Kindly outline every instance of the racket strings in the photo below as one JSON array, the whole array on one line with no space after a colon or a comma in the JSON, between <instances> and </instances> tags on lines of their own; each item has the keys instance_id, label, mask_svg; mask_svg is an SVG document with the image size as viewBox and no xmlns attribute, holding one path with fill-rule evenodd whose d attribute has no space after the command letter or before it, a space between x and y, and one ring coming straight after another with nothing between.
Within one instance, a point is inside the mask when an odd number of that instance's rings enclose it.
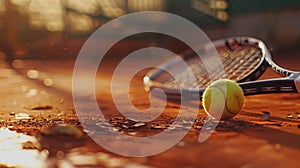
<instances>
[{"instance_id":1,"label":"racket strings","mask_svg":"<svg viewBox=\"0 0 300 168\"><path fill-rule=\"evenodd\" d=\"M224 77L237 81L243 78L256 67L256 65L260 62L261 54L260 50L254 49L249 49L246 55L238 57L241 59L236 59L234 62L233 60L231 65L225 66L224 71L226 72L226 76ZM244 51L241 53L245 53Z\"/></svg>"},{"instance_id":2,"label":"racket strings","mask_svg":"<svg viewBox=\"0 0 300 168\"><path fill-rule=\"evenodd\" d=\"M185 61L189 66L189 68L179 70L177 65L172 66L173 71L177 75L176 79L171 77L160 83L164 86L170 88L199 88L204 87L209 85L213 80L221 78L226 78L237 81L243 79L252 72L257 66L262 58L262 53L260 49L253 45L241 47L231 50L225 47L218 49L219 55L218 59L222 59L221 60L224 70L218 66L218 60L210 59L212 60L206 60L205 64L202 62L198 56L190 57ZM208 73L205 65L211 65L212 67L216 67L215 71Z\"/></svg>"},{"instance_id":3,"label":"racket strings","mask_svg":"<svg viewBox=\"0 0 300 168\"><path fill-rule=\"evenodd\" d=\"M222 73L222 68L218 67L215 72L208 74L205 75L205 79L201 78L200 79L202 80L198 80L198 86L205 86L209 85L210 81L213 81L220 78L226 78L234 80L238 80L251 70L258 64L260 59L261 53L259 50L251 48L244 48L246 49L242 49L236 50L232 52L225 51L221 52L220 53L222 59L224 71L226 73ZM245 54L247 55L242 55ZM201 67L204 68L206 67Z\"/></svg>"},{"instance_id":4,"label":"racket strings","mask_svg":"<svg viewBox=\"0 0 300 168\"><path fill-rule=\"evenodd\" d=\"M225 58L225 62L223 59L222 61L223 65L223 69L221 68L219 66L213 74L209 74L212 79L213 80L226 77L231 79L233 78L233 74L236 74L236 71L243 66L240 64L248 60L252 55L254 51L252 50L244 49L239 49L238 51L234 51L231 53L230 53L227 51L220 52L221 58ZM240 55L241 53L246 54L245 56ZM224 70L225 73L223 75L222 70ZM229 76L228 75L228 74L232 76L231 77ZM247 50L247 52L244 51ZM235 59L232 59L233 58Z\"/></svg>"},{"instance_id":5,"label":"racket strings","mask_svg":"<svg viewBox=\"0 0 300 168\"><path fill-rule=\"evenodd\" d=\"M247 76L254 70L259 63L260 61L260 59L257 59L260 57L261 53L257 53L259 52L255 53L254 54L254 55L250 57L250 60L246 63L248 63L247 65L245 64L241 65L239 69L236 71L240 72L239 76L229 76L229 78L236 78L237 80L237 81L242 79L242 77Z\"/></svg>"}]
</instances>

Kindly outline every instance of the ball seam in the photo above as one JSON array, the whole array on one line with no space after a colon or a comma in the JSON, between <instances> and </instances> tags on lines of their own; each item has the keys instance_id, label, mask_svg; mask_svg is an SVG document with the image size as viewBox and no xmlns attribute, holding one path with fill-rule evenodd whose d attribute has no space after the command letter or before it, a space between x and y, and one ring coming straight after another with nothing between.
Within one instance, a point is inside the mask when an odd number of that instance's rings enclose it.
<instances>
[{"instance_id":1,"label":"ball seam","mask_svg":"<svg viewBox=\"0 0 300 168\"><path fill-rule=\"evenodd\" d=\"M231 115L235 115L235 113L234 113L228 109L227 105L227 101L226 96L223 90L217 86L212 86L210 87L214 87L220 90L224 97L225 103L225 107L226 111L230 113ZM223 110L223 112L224 112L224 111ZM223 116L223 113L222 114Z\"/></svg>"}]
</instances>

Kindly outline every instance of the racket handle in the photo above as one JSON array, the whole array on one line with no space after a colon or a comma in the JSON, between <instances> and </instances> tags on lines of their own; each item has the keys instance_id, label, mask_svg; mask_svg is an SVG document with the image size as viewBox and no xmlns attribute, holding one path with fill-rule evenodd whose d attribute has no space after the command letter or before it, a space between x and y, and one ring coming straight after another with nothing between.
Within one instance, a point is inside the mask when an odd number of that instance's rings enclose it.
<instances>
[{"instance_id":1,"label":"racket handle","mask_svg":"<svg viewBox=\"0 0 300 168\"><path fill-rule=\"evenodd\" d=\"M245 96L250 95L260 94L275 93L299 93L300 89L300 76L298 79L298 86L296 86L296 80L291 78L285 78L273 79L254 81L248 82L244 82L239 84L243 90Z\"/></svg>"},{"instance_id":2,"label":"racket handle","mask_svg":"<svg viewBox=\"0 0 300 168\"><path fill-rule=\"evenodd\" d=\"M295 79L294 81L297 92L300 93L300 75L298 75Z\"/></svg>"}]
</instances>

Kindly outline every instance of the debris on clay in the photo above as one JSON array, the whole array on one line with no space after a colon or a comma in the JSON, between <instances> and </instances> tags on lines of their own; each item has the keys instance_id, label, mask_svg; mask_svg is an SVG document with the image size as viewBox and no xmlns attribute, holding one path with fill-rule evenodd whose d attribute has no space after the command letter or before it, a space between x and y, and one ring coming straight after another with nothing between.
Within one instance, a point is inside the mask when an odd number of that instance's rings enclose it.
<instances>
[{"instance_id":1,"label":"debris on clay","mask_svg":"<svg viewBox=\"0 0 300 168\"><path fill-rule=\"evenodd\" d=\"M32 118L27 114L25 113L18 113L16 114L15 115L15 119L18 120L28 120Z\"/></svg>"},{"instance_id":2,"label":"debris on clay","mask_svg":"<svg viewBox=\"0 0 300 168\"><path fill-rule=\"evenodd\" d=\"M289 119L293 119L294 118L293 115L289 114L290 115L287 115L288 120Z\"/></svg>"},{"instance_id":3,"label":"debris on clay","mask_svg":"<svg viewBox=\"0 0 300 168\"><path fill-rule=\"evenodd\" d=\"M26 107L27 109L34 110L51 110L54 108L52 106L48 105L37 105L35 106L30 106Z\"/></svg>"},{"instance_id":4,"label":"debris on clay","mask_svg":"<svg viewBox=\"0 0 300 168\"><path fill-rule=\"evenodd\" d=\"M46 149L49 150L49 157L52 158L57 158L58 151L59 152L67 152L71 149L77 147L84 146L86 141L86 137L83 131L77 127L73 125L67 124L59 124L51 126L45 127L41 129L39 134L38 139L41 145L42 149Z\"/></svg>"},{"instance_id":5,"label":"debris on clay","mask_svg":"<svg viewBox=\"0 0 300 168\"><path fill-rule=\"evenodd\" d=\"M270 118L270 112L266 111L261 112L264 113L259 117L263 120L269 120Z\"/></svg>"},{"instance_id":6,"label":"debris on clay","mask_svg":"<svg viewBox=\"0 0 300 168\"><path fill-rule=\"evenodd\" d=\"M56 125L44 128L41 129L40 134L44 136L51 137L61 136L65 136L73 138L79 139L83 138L84 134L82 130L81 130L77 127L73 125L67 124L60 124Z\"/></svg>"}]
</instances>

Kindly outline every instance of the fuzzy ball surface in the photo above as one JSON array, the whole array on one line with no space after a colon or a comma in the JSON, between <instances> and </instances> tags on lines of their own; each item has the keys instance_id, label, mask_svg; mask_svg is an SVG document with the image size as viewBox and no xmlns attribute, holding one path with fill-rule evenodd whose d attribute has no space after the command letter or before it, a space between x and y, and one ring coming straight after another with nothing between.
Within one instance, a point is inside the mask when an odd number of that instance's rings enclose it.
<instances>
[{"instance_id":1,"label":"fuzzy ball surface","mask_svg":"<svg viewBox=\"0 0 300 168\"><path fill-rule=\"evenodd\" d=\"M204 108L205 113L214 118L219 119L229 119L233 117L240 112L243 107L244 103L244 95L243 91L239 85L235 82L231 80L227 79L221 79L211 83L206 89L203 94L202 104Z\"/></svg>"}]
</instances>

